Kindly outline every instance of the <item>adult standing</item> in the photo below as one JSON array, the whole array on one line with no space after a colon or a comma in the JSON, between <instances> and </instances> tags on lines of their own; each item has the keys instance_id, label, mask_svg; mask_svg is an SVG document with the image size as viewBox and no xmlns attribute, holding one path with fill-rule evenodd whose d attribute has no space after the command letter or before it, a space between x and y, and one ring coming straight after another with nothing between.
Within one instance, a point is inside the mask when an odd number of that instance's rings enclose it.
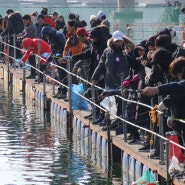
<instances>
[{"instance_id":1,"label":"adult standing","mask_svg":"<svg viewBox=\"0 0 185 185\"><path fill-rule=\"evenodd\" d=\"M171 115L175 118L173 126L172 124L168 125L168 126L172 127L176 130L178 137L180 145L184 146L183 145L185 140L185 124L178 121L178 119L185 119L185 104L181 102L185 102L185 58L183 57L177 57L170 65L169 70L170 74L174 79L178 79L178 82L173 82L165 84L160 85L155 87L145 87L142 91L142 95L144 96L161 95L165 96L170 95L170 98L168 102L163 101L164 105L167 107L171 107L171 108L173 115ZM182 139L181 136L181 132L182 134Z\"/></svg>"},{"instance_id":2,"label":"adult standing","mask_svg":"<svg viewBox=\"0 0 185 185\"><path fill-rule=\"evenodd\" d=\"M17 37L19 40L23 40L25 38L37 38L37 30L35 24L33 24L31 20L31 16L29 14L25 14L22 18L23 20L23 24L24 22L25 27L23 31L23 32L18 34ZM34 66L31 68L31 72L30 76L26 77L28 79L34 79L36 75L36 69L35 71L36 66L36 62L35 55L30 55L29 57L29 61L30 65Z\"/></svg>"},{"instance_id":3,"label":"adult standing","mask_svg":"<svg viewBox=\"0 0 185 185\"><path fill-rule=\"evenodd\" d=\"M14 10L10 9L6 10L7 16L6 26L3 32L1 33L1 37L5 38L5 40L8 44L13 45L14 43L13 34L17 35L18 34L23 32L24 28L24 24L22 19L22 15L18 12L14 12ZM9 55L11 56L9 62L10 60L10 66L12 66L13 62L11 57L14 57L14 48L10 47L9 50ZM21 57L21 53L19 49L16 49L16 58L20 58ZM16 47L20 48L20 43L15 37L16 41Z\"/></svg>"}]
</instances>

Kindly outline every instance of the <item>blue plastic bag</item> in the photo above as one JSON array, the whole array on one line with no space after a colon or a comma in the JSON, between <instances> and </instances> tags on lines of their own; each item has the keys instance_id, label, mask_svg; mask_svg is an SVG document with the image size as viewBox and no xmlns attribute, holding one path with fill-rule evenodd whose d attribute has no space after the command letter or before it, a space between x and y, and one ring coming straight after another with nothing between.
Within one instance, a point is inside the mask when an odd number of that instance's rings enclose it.
<instances>
[{"instance_id":1,"label":"blue plastic bag","mask_svg":"<svg viewBox=\"0 0 185 185\"><path fill-rule=\"evenodd\" d=\"M87 101L78 95L78 94L83 95L84 91L84 89L83 84L73 84L71 88L70 87L71 98L71 102L72 110L89 110L88 103Z\"/></svg>"}]
</instances>

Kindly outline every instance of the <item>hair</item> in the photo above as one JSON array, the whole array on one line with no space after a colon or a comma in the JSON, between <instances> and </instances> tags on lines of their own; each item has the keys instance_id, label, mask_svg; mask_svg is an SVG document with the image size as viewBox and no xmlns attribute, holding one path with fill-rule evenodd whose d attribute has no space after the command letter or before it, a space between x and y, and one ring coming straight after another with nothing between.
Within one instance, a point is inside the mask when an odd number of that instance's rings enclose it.
<instances>
[{"instance_id":1,"label":"hair","mask_svg":"<svg viewBox=\"0 0 185 185\"><path fill-rule=\"evenodd\" d=\"M164 34L165 35L161 35L157 36L156 40L155 41L155 46L158 47L167 48L172 44L171 39L168 35Z\"/></svg>"},{"instance_id":2,"label":"hair","mask_svg":"<svg viewBox=\"0 0 185 185\"><path fill-rule=\"evenodd\" d=\"M183 77L185 74L184 75L185 71L184 68L185 70L185 57L180 57L182 56L178 57L172 61L169 67L169 71L170 75L174 78L176 78L177 74L179 73L183 73Z\"/></svg>"},{"instance_id":3,"label":"hair","mask_svg":"<svg viewBox=\"0 0 185 185\"><path fill-rule=\"evenodd\" d=\"M25 14L22 18L24 20L30 20L31 22L31 16L29 14Z\"/></svg>"},{"instance_id":4,"label":"hair","mask_svg":"<svg viewBox=\"0 0 185 185\"><path fill-rule=\"evenodd\" d=\"M41 14L46 15L48 14L48 9L46 8L42 8L41 13Z\"/></svg>"},{"instance_id":5,"label":"hair","mask_svg":"<svg viewBox=\"0 0 185 185\"><path fill-rule=\"evenodd\" d=\"M15 12L11 9L7 9L6 14L8 14L8 15L12 13L13 13Z\"/></svg>"},{"instance_id":6,"label":"hair","mask_svg":"<svg viewBox=\"0 0 185 185\"><path fill-rule=\"evenodd\" d=\"M72 20L70 19L76 19L76 17L74 13L70 13L68 17L68 19Z\"/></svg>"},{"instance_id":7,"label":"hair","mask_svg":"<svg viewBox=\"0 0 185 185\"><path fill-rule=\"evenodd\" d=\"M37 18L37 20L41 18L42 19L44 20L44 15L40 14L39 14Z\"/></svg>"}]
</instances>

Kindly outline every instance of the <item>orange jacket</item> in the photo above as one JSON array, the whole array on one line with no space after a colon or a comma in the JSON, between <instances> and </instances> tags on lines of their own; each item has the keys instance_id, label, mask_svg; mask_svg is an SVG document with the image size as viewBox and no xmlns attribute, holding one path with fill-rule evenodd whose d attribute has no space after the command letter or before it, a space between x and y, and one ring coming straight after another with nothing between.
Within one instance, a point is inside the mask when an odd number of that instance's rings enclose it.
<instances>
[{"instance_id":1,"label":"orange jacket","mask_svg":"<svg viewBox=\"0 0 185 185\"><path fill-rule=\"evenodd\" d=\"M76 34L74 34L68 38L65 45L63 53L63 56L66 56L69 52L69 55L73 56L74 55L81 53L83 50L83 43L80 42Z\"/></svg>"}]
</instances>

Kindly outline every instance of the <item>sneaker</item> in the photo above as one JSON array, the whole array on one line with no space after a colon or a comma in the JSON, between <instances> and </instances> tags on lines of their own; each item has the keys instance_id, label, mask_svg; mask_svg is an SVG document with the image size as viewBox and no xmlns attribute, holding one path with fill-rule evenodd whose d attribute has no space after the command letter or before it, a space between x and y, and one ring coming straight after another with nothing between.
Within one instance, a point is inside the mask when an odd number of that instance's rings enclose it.
<instances>
[{"instance_id":1,"label":"sneaker","mask_svg":"<svg viewBox=\"0 0 185 185\"><path fill-rule=\"evenodd\" d=\"M127 138L127 140L132 140L134 137L131 133Z\"/></svg>"},{"instance_id":2,"label":"sneaker","mask_svg":"<svg viewBox=\"0 0 185 185\"><path fill-rule=\"evenodd\" d=\"M106 126L106 119L104 117L103 120L99 123L97 124L100 126Z\"/></svg>"},{"instance_id":3,"label":"sneaker","mask_svg":"<svg viewBox=\"0 0 185 185\"><path fill-rule=\"evenodd\" d=\"M86 116L84 116L85 119L89 119L87 118L92 117L92 113Z\"/></svg>"},{"instance_id":4,"label":"sneaker","mask_svg":"<svg viewBox=\"0 0 185 185\"><path fill-rule=\"evenodd\" d=\"M139 152L150 152L150 151L153 147L149 145L146 145L138 149Z\"/></svg>"},{"instance_id":5,"label":"sneaker","mask_svg":"<svg viewBox=\"0 0 185 185\"><path fill-rule=\"evenodd\" d=\"M43 78L42 80L41 78L39 82L42 83L43 82ZM38 78L37 80L36 78L35 82L38 82Z\"/></svg>"},{"instance_id":6,"label":"sneaker","mask_svg":"<svg viewBox=\"0 0 185 185\"><path fill-rule=\"evenodd\" d=\"M67 95L65 94L60 93L57 97L59 99L66 99L67 97Z\"/></svg>"},{"instance_id":7,"label":"sneaker","mask_svg":"<svg viewBox=\"0 0 185 185\"><path fill-rule=\"evenodd\" d=\"M154 153L154 154L148 156L148 158L153 159L158 159L159 161L160 157L158 154Z\"/></svg>"},{"instance_id":8,"label":"sneaker","mask_svg":"<svg viewBox=\"0 0 185 185\"><path fill-rule=\"evenodd\" d=\"M105 117L101 116L99 118L94 121L92 121L92 124L96 125L101 122L102 122L104 118Z\"/></svg>"},{"instance_id":9,"label":"sneaker","mask_svg":"<svg viewBox=\"0 0 185 185\"><path fill-rule=\"evenodd\" d=\"M179 180L182 179L185 179L185 172L179 172L179 173L174 176Z\"/></svg>"},{"instance_id":10,"label":"sneaker","mask_svg":"<svg viewBox=\"0 0 185 185\"><path fill-rule=\"evenodd\" d=\"M31 75L27 77L25 78L27 79L35 79L35 75Z\"/></svg>"},{"instance_id":11,"label":"sneaker","mask_svg":"<svg viewBox=\"0 0 185 185\"><path fill-rule=\"evenodd\" d=\"M56 96L59 96L61 92L57 92L56 94L51 97L56 98L58 97Z\"/></svg>"},{"instance_id":12,"label":"sneaker","mask_svg":"<svg viewBox=\"0 0 185 185\"><path fill-rule=\"evenodd\" d=\"M153 148L151 152L149 156L148 154L148 158L153 159L160 159L160 157L158 153L160 152L156 152L155 148L154 150Z\"/></svg>"},{"instance_id":13,"label":"sneaker","mask_svg":"<svg viewBox=\"0 0 185 185\"><path fill-rule=\"evenodd\" d=\"M140 139L138 138L134 138L129 142L127 143L131 145L133 144L137 144L140 143Z\"/></svg>"}]
</instances>

